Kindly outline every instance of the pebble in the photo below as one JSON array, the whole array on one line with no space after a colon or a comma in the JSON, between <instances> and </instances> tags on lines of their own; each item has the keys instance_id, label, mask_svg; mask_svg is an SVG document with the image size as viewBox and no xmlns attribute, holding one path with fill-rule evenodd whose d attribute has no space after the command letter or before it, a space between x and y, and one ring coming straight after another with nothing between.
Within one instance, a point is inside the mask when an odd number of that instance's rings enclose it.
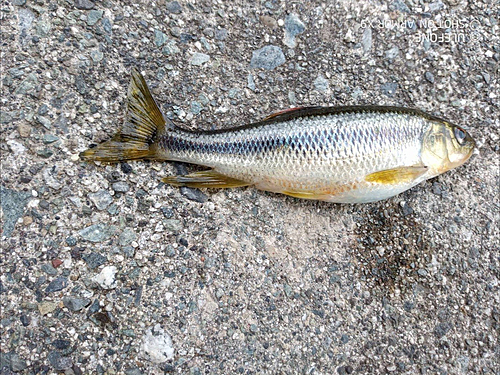
<instances>
[{"instance_id":1,"label":"pebble","mask_svg":"<svg viewBox=\"0 0 500 375\"><path fill-rule=\"evenodd\" d=\"M250 90L255 91L256 89L254 78L252 74L248 74L247 79L247 86Z\"/></svg>"},{"instance_id":2,"label":"pebble","mask_svg":"<svg viewBox=\"0 0 500 375\"><path fill-rule=\"evenodd\" d=\"M364 54L369 53L372 47L372 29L369 27L367 27L363 32L361 43L363 50Z\"/></svg>"},{"instance_id":3,"label":"pebble","mask_svg":"<svg viewBox=\"0 0 500 375\"><path fill-rule=\"evenodd\" d=\"M175 14L179 14L182 12L182 8L178 1L173 1L166 4L166 9L171 13Z\"/></svg>"},{"instance_id":4,"label":"pebble","mask_svg":"<svg viewBox=\"0 0 500 375\"><path fill-rule=\"evenodd\" d=\"M127 183L122 181L119 181L112 184L112 188L115 192L124 193L128 192L130 188L128 184Z\"/></svg>"},{"instance_id":5,"label":"pebble","mask_svg":"<svg viewBox=\"0 0 500 375\"><path fill-rule=\"evenodd\" d=\"M169 40L163 48L162 50L162 54L167 55L173 55L180 52L180 50L177 44L174 40Z\"/></svg>"},{"instance_id":6,"label":"pebble","mask_svg":"<svg viewBox=\"0 0 500 375\"><path fill-rule=\"evenodd\" d=\"M87 19L87 23L89 26L93 26L94 25L101 19L103 15L103 11L101 10L90 10L92 11L88 12Z\"/></svg>"},{"instance_id":7,"label":"pebble","mask_svg":"<svg viewBox=\"0 0 500 375\"><path fill-rule=\"evenodd\" d=\"M49 128L50 130L52 126L50 119L46 117L41 115L36 115L38 116L35 116L36 121L48 130Z\"/></svg>"},{"instance_id":8,"label":"pebble","mask_svg":"<svg viewBox=\"0 0 500 375\"><path fill-rule=\"evenodd\" d=\"M3 213L3 221L2 236L9 237L12 233L19 218L23 216L26 205L30 201L32 197L31 193L20 191L20 192L6 188L0 185L0 203Z\"/></svg>"},{"instance_id":9,"label":"pebble","mask_svg":"<svg viewBox=\"0 0 500 375\"><path fill-rule=\"evenodd\" d=\"M107 262L107 258L99 253L93 252L89 253L91 254L86 254L82 255L83 260L85 261L87 265L90 269L94 269L106 263Z\"/></svg>"},{"instance_id":10,"label":"pebble","mask_svg":"<svg viewBox=\"0 0 500 375\"><path fill-rule=\"evenodd\" d=\"M74 237L70 236L66 238L65 241L67 245L72 247L76 245L77 244L77 240Z\"/></svg>"},{"instance_id":11,"label":"pebble","mask_svg":"<svg viewBox=\"0 0 500 375\"><path fill-rule=\"evenodd\" d=\"M53 341L52 341L51 345L56 349L60 350L64 350L70 347L70 341L68 340L61 339L57 339Z\"/></svg>"},{"instance_id":12,"label":"pebble","mask_svg":"<svg viewBox=\"0 0 500 375\"><path fill-rule=\"evenodd\" d=\"M160 31L156 29L154 31L154 42L157 47L160 47L168 40L167 35Z\"/></svg>"},{"instance_id":13,"label":"pebble","mask_svg":"<svg viewBox=\"0 0 500 375\"><path fill-rule=\"evenodd\" d=\"M68 280L66 277L60 276L51 281L44 291L47 293L51 293L63 290L64 289L68 286Z\"/></svg>"},{"instance_id":14,"label":"pebble","mask_svg":"<svg viewBox=\"0 0 500 375\"><path fill-rule=\"evenodd\" d=\"M33 73L30 73L19 85L13 94L18 95L24 95L33 92L38 84L38 80L37 76Z\"/></svg>"},{"instance_id":15,"label":"pebble","mask_svg":"<svg viewBox=\"0 0 500 375\"><path fill-rule=\"evenodd\" d=\"M59 140L60 139L56 136L51 134L45 134L43 138L43 142L46 144L50 144L55 142Z\"/></svg>"},{"instance_id":16,"label":"pebble","mask_svg":"<svg viewBox=\"0 0 500 375\"><path fill-rule=\"evenodd\" d=\"M63 299L63 303L65 307L74 312L80 311L80 310L89 305L90 305L91 301L90 299L86 298L68 297L64 297Z\"/></svg>"},{"instance_id":17,"label":"pebble","mask_svg":"<svg viewBox=\"0 0 500 375\"><path fill-rule=\"evenodd\" d=\"M396 58L399 54L399 48L396 46L393 47L385 52L385 58L389 60L392 60Z\"/></svg>"},{"instance_id":18,"label":"pebble","mask_svg":"<svg viewBox=\"0 0 500 375\"><path fill-rule=\"evenodd\" d=\"M281 48L277 46L273 45L269 45L257 50L252 52L252 58L250 64L250 68L261 68L267 70L272 70L286 62L285 56Z\"/></svg>"},{"instance_id":19,"label":"pebble","mask_svg":"<svg viewBox=\"0 0 500 375\"><path fill-rule=\"evenodd\" d=\"M94 2L93 2L89 0L75 0L74 4L77 9L84 10L90 10L94 8L95 6Z\"/></svg>"},{"instance_id":20,"label":"pebble","mask_svg":"<svg viewBox=\"0 0 500 375\"><path fill-rule=\"evenodd\" d=\"M168 219L163 221L164 226L166 230L173 232L175 232L179 231L183 229L183 226L181 221L176 219Z\"/></svg>"},{"instance_id":21,"label":"pebble","mask_svg":"<svg viewBox=\"0 0 500 375\"><path fill-rule=\"evenodd\" d=\"M285 29L284 44L292 49L296 47L296 41L295 37L300 34L304 32L306 28L303 22L299 18L297 14L292 13L288 15L285 19Z\"/></svg>"},{"instance_id":22,"label":"pebble","mask_svg":"<svg viewBox=\"0 0 500 375\"><path fill-rule=\"evenodd\" d=\"M205 203L208 199L208 197L201 190L193 188L185 187L181 187L180 189L181 195L182 195L188 199L194 201L201 203Z\"/></svg>"},{"instance_id":23,"label":"pebble","mask_svg":"<svg viewBox=\"0 0 500 375\"><path fill-rule=\"evenodd\" d=\"M228 35L228 31L224 28L219 29L215 30L215 39L221 41L225 40L226 39Z\"/></svg>"},{"instance_id":24,"label":"pebble","mask_svg":"<svg viewBox=\"0 0 500 375\"><path fill-rule=\"evenodd\" d=\"M397 10L401 11L402 12L409 13L410 11L410 9L403 0L396 0L392 2L392 6Z\"/></svg>"},{"instance_id":25,"label":"pebble","mask_svg":"<svg viewBox=\"0 0 500 375\"><path fill-rule=\"evenodd\" d=\"M424 75L425 79L430 83L434 83L435 81L434 75L431 72L427 71L426 71Z\"/></svg>"},{"instance_id":26,"label":"pebble","mask_svg":"<svg viewBox=\"0 0 500 375\"><path fill-rule=\"evenodd\" d=\"M55 177L54 177L53 173L56 173L55 171L53 172L51 168L45 168L42 173L44 179L47 185L51 188L55 190L57 190L61 189L62 185L60 181Z\"/></svg>"},{"instance_id":27,"label":"pebble","mask_svg":"<svg viewBox=\"0 0 500 375\"><path fill-rule=\"evenodd\" d=\"M92 242L101 242L106 240L110 238L116 231L116 227L101 223L96 224L92 225L81 230L79 233L83 238L85 240Z\"/></svg>"},{"instance_id":28,"label":"pebble","mask_svg":"<svg viewBox=\"0 0 500 375\"><path fill-rule=\"evenodd\" d=\"M320 74L314 81L313 83L316 90L322 93L326 93L328 91L329 87L329 82L324 76Z\"/></svg>"},{"instance_id":29,"label":"pebble","mask_svg":"<svg viewBox=\"0 0 500 375\"><path fill-rule=\"evenodd\" d=\"M40 269L49 275L53 276L57 275L57 270L52 266L53 265L49 263L45 263L41 265Z\"/></svg>"},{"instance_id":30,"label":"pebble","mask_svg":"<svg viewBox=\"0 0 500 375\"><path fill-rule=\"evenodd\" d=\"M133 228L125 227L119 237L118 242L121 246L123 246L127 245L136 240L137 236Z\"/></svg>"},{"instance_id":31,"label":"pebble","mask_svg":"<svg viewBox=\"0 0 500 375\"><path fill-rule=\"evenodd\" d=\"M13 352L14 353L10 353L10 369L14 372L20 372L26 369L27 368L27 364L25 360L21 359L18 354Z\"/></svg>"},{"instance_id":32,"label":"pebble","mask_svg":"<svg viewBox=\"0 0 500 375\"><path fill-rule=\"evenodd\" d=\"M198 115L202 110L203 109L202 105L198 102L196 101L192 101L190 106L190 110L194 115Z\"/></svg>"},{"instance_id":33,"label":"pebble","mask_svg":"<svg viewBox=\"0 0 500 375\"><path fill-rule=\"evenodd\" d=\"M174 352L173 344L170 335L158 324L153 327L148 328L142 338L141 352L145 358L154 363L162 363L173 358Z\"/></svg>"},{"instance_id":34,"label":"pebble","mask_svg":"<svg viewBox=\"0 0 500 375\"><path fill-rule=\"evenodd\" d=\"M71 357L66 357L62 355L59 351L53 351L48 354L47 358L52 367L57 371L62 371L67 370L71 368L73 364L73 359L72 361Z\"/></svg>"},{"instance_id":35,"label":"pebble","mask_svg":"<svg viewBox=\"0 0 500 375\"><path fill-rule=\"evenodd\" d=\"M210 56L206 54L196 52L198 53L194 53L190 60L190 64L195 66L199 66L209 61L210 60Z\"/></svg>"},{"instance_id":36,"label":"pebble","mask_svg":"<svg viewBox=\"0 0 500 375\"><path fill-rule=\"evenodd\" d=\"M89 199L94 203L97 209L101 211L107 208L113 201L113 197L106 190L102 189L97 192L88 194Z\"/></svg>"},{"instance_id":37,"label":"pebble","mask_svg":"<svg viewBox=\"0 0 500 375\"><path fill-rule=\"evenodd\" d=\"M391 82L387 82L389 83L382 84L380 87L381 92L386 95L390 97L394 96L399 86L397 83Z\"/></svg>"},{"instance_id":38,"label":"pebble","mask_svg":"<svg viewBox=\"0 0 500 375\"><path fill-rule=\"evenodd\" d=\"M46 315L52 312L58 307L58 303L49 301L43 301L38 304L38 309L41 315Z\"/></svg>"},{"instance_id":39,"label":"pebble","mask_svg":"<svg viewBox=\"0 0 500 375\"><path fill-rule=\"evenodd\" d=\"M115 282L115 276L117 272L117 268L114 266L105 266L98 275L94 276L92 280L96 282L104 289L111 289L115 287L116 287Z\"/></svg>"}]
</instances>

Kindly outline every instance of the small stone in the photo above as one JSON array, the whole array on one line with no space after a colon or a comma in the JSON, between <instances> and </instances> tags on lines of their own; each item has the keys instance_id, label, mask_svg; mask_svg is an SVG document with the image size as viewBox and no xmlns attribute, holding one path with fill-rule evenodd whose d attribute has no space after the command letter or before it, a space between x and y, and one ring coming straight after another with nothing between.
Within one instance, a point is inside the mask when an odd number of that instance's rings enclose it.
<instances>
[{"instance_id":1,"label":"small stone","mask_svg":"<svg viewBox=\"0 0 500 375\"><path fill-rule=\"evenodd\" d=\"M226 39L228 35L228 31L224 28L219 29L215 30L215 39L221 41L225 40Z\"/></svg>"},{"instance_id":2,"label":"small stone","mask_svg":"<svg viewBox=\"0 0 500 375\"><path fill-rule=\"evenodd\" d=\"M382 93L390 97L394 96L399 86L398 84L393 82L389 82L389 83L382 84L380 87Z\"/></svg>"},{"instance_id":3,"label":"small stone","mask_svg":"<svg viewBox=\"0 0 500 375\"><path fill-rule=\"evenodd\" d=\"M58 304L54 302L46 301L44 301L38 304L38 309L41 315L46 315L54 311L58 306Z\"/></svg>"},{"instance_id":4,"label":"small stone","mask_svg":"<svg viewBox=\"0 0 500 375\"><path fill-rule=\"evenodd\" d=\"M19 134L22 138L26 138L30 136L31 132L31 127L30 125L26 123L21 123L23 124L19 124L17 128Z\"/></svg>"},{"instance_id":5,"label":"small stone","mask_svg":"<svg viewBox=\"0 0 500 375\"><path fill-rule=\"evenodd\" d=\"M60 139L56 136L51 134L45 134L43 138L43 142L46 144L50 144L55 142L59 140Z\"/></svg>"},{"instance_id":6,"label":"small stone","mask_svg":"<svg viewBox=\"0 0 500 375\"><path fill-rule=\"evenodd\" d=\"M87 306L91 303L91 300L87 298L66 297L65 297L63 299L63 303L65 307L74 312L80 311L82 309Z\"/></svg>"},{"instance_id":7,"label":"small stone","mask_svg":"<svg viewBox=\"0 0 500 375\"><path fill-rule=\"evenodd\" d=\"M24 314L23 313L20 317L20 320L23 326L25 327L29 326L30 322L30 320L28 316Z\"/></svg>"},{"instance_id":8,"label":"small stone","mask_svg":"<svg viewBox=\"0 0 500 375\"><path fill-rule=\"evenodd\" d=\"M437 324L434 330L434 333L437 338L441 338L447 334L447 332L451 330L452 326L451 324L447 322L445 322Z\"/></svg>"},{"instance_id":9,"label":"small stone","mask_svg":"<svg viewBox=\"0 0 500 375\"><path fill-rule=\"evenodd\" d=\"M363 51L365 54L369 52L370 52L372 45L372 29L369 27L367 27L364 31L362 36L361 43L363 50Z\"/></svg>"},{"instance_id":10,"label":"small stone","mask_svg":"<svg viewBox=\"0 0 500 375\"><path fill-rule=\"evenodd\" d=\"M172 340L169 334L163 330L159 324L158 324L153 327L148 328L142 338L141 352L145 358L154 363L162 363L173 358L174 350Z\"/></svg>"},{"instance_id":11,"label":"small stone","mask_svg":"<svg viewBox=\"0 0 500 375\"><path fill-rule=\"evenodd\" d=\"M112 188L115 192L124 193L128 192L130 188L129 189L129 185L125 182L121 181L119 181L112 184Z\"/></svg>"},{"instance_id":12,"label":"small stone","mask_svg":"<svg viewBox=\"0 0 500 375\"><path fill-rule=\"evenodd\" d=\"M37 85L38 85L38 81L37 77L34 73L30 73L19 85L13 94L18 95L22 95L29 94L34 92Z\"/></svg>"},{"instance_id":13,"label":"small stone","mask_svg":"<svg viewBox=\"0 0 500 375\"><path fill-rule=\"evenodd\" d=\"M404 216L408 216L412 214L414 211L408 204L407 202L403 201L400 204L402 208L403 214Z\"/></svg>"},{"instance_id":14,"label":"small stone","mask_svg":"<svg viewBox=\"0 0 500 375\"><path fill-rule=\"evenodd\" d=\"M56 349L60 350L64 350L70 347L70 341L68 340L61 339L57 339L53 341L52 341L51 345Z\"/></svg>"},{"instance_id":15,"label":"small stone","mask_svg":"<svg viewBox=\"0 0 500 375\"><path fill-rule=\"evenodd\" d=\"M22 6L26 4L26 0L12 0L12 4L16 6Z\"/></svg>"},{"instance_id":16,"label":"small stone","mask_svg":"<svg viewBox=\"0 0 500 375\"><path fill-rule=\"evenodd\" d=\"M329 81L324 77L320 74L314 81L313 83L316 90L322 93L326 93L328 91L329 87Z\"/></svg>"},{"instance_id":17,"label":"small stone","mask_svg":"<svg viewBox=\"0 0 500 375\"><path fill-rule=\"evenodd\" d=\"M191 103L190 110L194 115L198 115L201 111L203 109L202 105L198 102L196 101L192 101Z\"/></svg>"},{"instance_id":18,"label":"small stone","mask_svg":"<svg viewBox=\"0 0 500 375\"><path fill-rule=\"evenodd\" d=\"M101 242L106 240L110 238L116 231L116 227L107 225L102 223L98 223L85 228L79 232L80 236L85 240L92 242Z\"/></svg>"},{"instance_id":19,"label":"small stone","mask_svg":"<svg viewBox=\"0 0 500 375\"><path fill-rule=\"evenodd\" d=\"M95 276L92 280L99 284L103 289L111 289L115 287L116 287L115 276L117 272L117 268L114 266L107 266L103 268L99 274Z\"/></svg>"},{"instance_id":20,"label":"small stone","mask_svg":"<svg viewBox=\"0 0 500 375\"><path fill-rule=\"evenodd\" d=\"M208 199L206 195L201 191L198 189L186 187L181 187L180 191L183 196L190 200L195 201L201 203L205 203Z\"/></svg>"},{"instance_id":21,"label":"small stone","mask_svg":"<svg viewBox=\"0 0 500 375\"><path fill-rule=\"evenodd\" d=\"M255 91L256 89L254 78L252 74L248 74L247 79L247 86L250 90Z\"/></svg>"},{"instance_id":22,"label":"small stone","mask_svg":"<svg viewBox=\"0 0 500 375\"><path fill-rule=\"evenodd\" d=\"M63 264L63 263L60 259L56 258L52 260L51 263L54 268L57 268Z\"/></svg>"},{"instance_id":23,"label":"small stone","mask_svg":"<svg viewBox=\"0 0 500 375\"><path fill-rule=\"evenodd\" d=\"M124 246L129 244L134 241L137 237L136 233L135 232L132 228L127 227L123 229L123 230L119 237L118 241L121 246Z\"/></svg>"},{"instance_id":24,"label":"small stone","mask_svg":"<svg viewBox=\"0 0 500 375\"><path fill-rule=\"evenodd\" d=\"M303 22L299 18L297 14L292 13L285 18L285 29L284 44L292 49L296 47L296 42L295 37L305 31L305 26Z\"/></svg>"},{"instance_id":25,"label":"small stone","mask_svg":"<svg viewBox=\"0 0 500 375\"><path fill-rule=\"evenodd\" d=\"M157 47L160 47L168 40L167 35L160 31L155 29L154 32L154 42Z\"/></svg>"},{"instance_id":26,"label":"small stone","mask_svg":"<svg viewBox=\"0 0 500 375\"><path fill-rule=\"evenodd\" d=\"M39 156L46 159L50 158L53 154L54 153L51 149L47 148L45 148L40 150L39 150L36 152L38 156Z\"/></svg>"},{"instance_id":27,"label":"small stone","mask_svg":"<svg viewBox=\"0 0 500 375\"><path fill-rule=\"evenodd\" d=\"M12 353L10 357L10 369L14 372L20 372L26 369L27 368L27 364L25 360L21 359L17 353Z\"/></svg>"},{"instance_id":28,"label":"small stone","mask_svg":"<svg viewBox=\"0 0 500 375\"><path fill-rule=\"evenodd\" d=\"M48 354L47 358L52 367L57 371L63 371L71 368L73 364L72 358L63 356L60 352L56 351L53 351Z\"/></svg>"},{"instance_id":29,"label":"small stone","mask_svg":"<svg viewBox=\"0 0 500 375\"><path fill-rule=\"evenodd\" d=\"M94 203L97 209L101 211L107 208L113 201L113 197L105 190L102 189L97 192L88 194L89 199Z\"/></svg>"},{"instance_id":30,"label":"small stone","mask_svg":"<svg viewBox=\"0 0 500 375\"><path fill-rule=\"evenodd\" d=\"M424 277L428 274L427 270L423 269L420 269L417 271L418 275L419 275L423 277Z\"/></svg>"},{"instance_id":31,"label":"small stone","mask_svg":"<svg viewBox=\"0 0 500 375\"><path fill-rule=\"evenodd\" d=\"M385 52L385 58L389 60L392 60L396 58L399 54L399 48L396 46L393 47Z\"/></svg>"},{"instance_id":32,"label":"small stone","mask_svg":"<svg viewBox=\"0 0 500 375\"><path fill-rule=\"evenodd\" d=\"M173 55L180 52L180 50L177 44L174 40L169 40L163 48L162 50L162 54L167 55Z\"/></svg>"},{"instance_id":33,"label":"small stone","mask_svg":"<svg viewBox=\"0 0 500 375\"><path fill-rule=\"evenodd\" d=\"M182 230L183 226L181 221L180 220L172 219L166 219L168 220L164 220L163 222L165 229L172 232L176 232Z\"/></svg>"},{"instance_id":34,"label":"small stone","mask_svg":"<svg viewBox=\"0 0 500 375\"><path fill-rule=\"evenodd\" d=\"M41 270L48 274L49 275L53 276L57 275L57 271L52 265L48 263L45 263L40 266Z\"/></svg>"},{"instance_id":35,"label":"small stone","mask_svg":"<svg viewBox=\"0 0 500 375\"><path fill-rule=\"evenodd\" d=\"M179 14L182 12L182 8L178 1L173 1L166 4L166 9L171 13L175 14Z\"/></svg>"},{"instance_id":36,"label":"small stone","mask_svg":"<svg viewBox=\"0 0 500 375\"><path fill-rule=\"evenodd\" d=\"M101 10L90 10L92 11L88 12L87 19L87 23L89 26L93 26L94 25L101 19L103 15L103 11Z\"/></svg>"},{"instance_id":37,"label":"small stone","mask_svg":"<svg viewBox=\"0 0 500 375\"><path fill-rule=\"evenodd\" d=\"M260 68L268 70L272 70L281 65L285 63L286 59L280 47L272 45L269 45L264 47L253 52L252 57L250 64L250 68Z\"/></svg>"},{"instance_id":38,"label":"small stone","mask_svg":"<svg viewBox=\"0 0 500 375\"><path fill-rule=\"evenodd\" d=\"M196 66L200 66L210 60L210 56L206 54L197 52L195 53L194 53L190 60L190 64Z\"/></svg>"},{"instance_id":39,"label":"small stone","mask_svg":"<svg viewBox=\"0 0 500 375\"><path fill-rule=\"evenodd\" d=\"M90 269L94 269L106 263L107 262L107 258L99 253L93 252L91 253L82 255L82 257L87 264L87 265Z\"/></svg>"},{"instance_id":40,"label":"small stone","mask_svg":"<svg viewBox=\"0 0 500 375\"><path fill-rule=\"evenodd\" d=\"M92 1L88 0L75 0L75 2L74 3L76 8L82 10L89 10L93 9L95 5Z\"/></svg>"},{"instance_id":41,"label":"small stone","mask_svg":"<svg viewBox=\"0 0 500 375\"><path fill-rule=\"evenodd\" d=\"M60 276L51 281L45 290L46 293L50 293L60 291L64 289L68 286L68 280L66 277Z\"/></svg>"},{"instance_id":42,"label":"small stone","mask_svg":"<svg viewBox=\"0 0 500 375\"><path fill-rule=\"evenodd\" d=\"M99 50L93 50L90 55L91 55L92 60L97 63L103 60L104 56L103 52L102 52Z\"/></svg>"},{"instance_id":43,"label":"small stone","mask_svg":"<svg viewBox=\"0 0 500 375\"><path fill-rule=\"evenodd\" d=\"M0 203L3 213L2 222L3 220L3 226L1 236L10 237L19 218L23 216L26 205L32 197L31 193L27 192L20 192L5 188L0 185Z\"/></svg>"},{"instance_id":44,"label":"small stone","mask_svg":"<svg viewBox=\"0 0 500 375\"><path fill-rule=\"evenodd\" d=\"M430 83L434 83L435 81L434 75L430 72L428 71L426 72L425 72L424 76L426 80Z\"/></svg>"},{"instance_id":45,"label":"small stone","mask_svg":"<svg viewBox=\"0 0 500 375\"><path fill-rule=\"evenodd\" d=\"M60 190L62 186L61 182L53 175L57 173L51 169L53 168L45 168L42 173L44 179L47 185L51 188L55 190Z\"/></svg>"},{"instance_id":46,"label":"small stone","mask_svg":"<svg viewBox=\"0 0 500 375\"><path fill-rule=\"evenodd\" d=\"M77 240L74 237L70 236L66 238L65 241L67 244L67 245L72 247L76 245L77 244Z\"/></svg>"},{"instance_id":47,"label":"small stone","mask_svg":"<svg viewBox=\"0 0 500 375\"><path fill-rule=\"evenodd\" d=\"M392 5L395 9L400 11L402 12L409 13L410 11L409 7L406 4L403 0L395 0L392 4Z\"/></svg>"}]
</instances>

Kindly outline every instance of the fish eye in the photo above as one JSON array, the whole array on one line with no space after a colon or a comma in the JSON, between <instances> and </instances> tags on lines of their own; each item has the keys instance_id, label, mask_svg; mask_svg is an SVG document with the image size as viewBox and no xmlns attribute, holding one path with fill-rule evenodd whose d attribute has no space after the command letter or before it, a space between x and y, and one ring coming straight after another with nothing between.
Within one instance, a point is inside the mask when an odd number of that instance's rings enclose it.
<instances>
[{"instance_id":1,"label":"fish eye","mask_svg":"<svg viewBox=\"0 0 500 375\"><path fill-rule=\"evenodd\" d=\"M460 145L463 145L464 142L466 137L466 133L463 129L459 127L455 127L454 129L454 133L455 137Z\"/></svg>"}]
</instances>

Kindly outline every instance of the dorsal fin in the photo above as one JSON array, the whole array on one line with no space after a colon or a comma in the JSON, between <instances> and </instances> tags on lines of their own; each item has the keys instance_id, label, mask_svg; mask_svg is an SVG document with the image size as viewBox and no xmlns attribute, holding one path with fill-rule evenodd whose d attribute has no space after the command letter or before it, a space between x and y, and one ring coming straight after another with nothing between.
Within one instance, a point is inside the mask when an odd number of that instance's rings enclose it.
<instances>
[{"instance_id":1,"label":"dorsal fin","mask_svg":"<svg viewBox=\"0 0 500 375\"><path fill-rule=\"evenodd\" d=\"M323 107L318 106L310 107L304 107L300 106L302 107L297 107L285 109L274 113L264 118L261 122L268 122L268 121L272 122L282 120L287 120L298 117L305 116L309 114L314 114L314 112Z\"/></svg>"}]
</instances>

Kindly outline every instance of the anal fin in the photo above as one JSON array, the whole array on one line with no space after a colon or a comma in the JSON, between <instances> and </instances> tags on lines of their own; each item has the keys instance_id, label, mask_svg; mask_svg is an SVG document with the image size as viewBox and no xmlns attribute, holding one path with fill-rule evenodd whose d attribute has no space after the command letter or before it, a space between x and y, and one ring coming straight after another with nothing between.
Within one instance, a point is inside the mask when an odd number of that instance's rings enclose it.
<instances>
[{"instance_id":1,"label":"anal fin","mask_svg":"<svg viewBox=\"0 0 500 375\"><path fill-rule=\"evenodd\" d=\"M414 166L404 166L391 169L384 170L376 172L370 174L365 177L365 181L370 182L393 185L403 183L408 183L413 181L428 171L428 167L419 165Z\"/></svg>"},{"instance_id":2,"label":"anal fin","mask_svg":"<svg viewBox=\"0 0 500 375\"><path fill-rule=\"evenodd\" d=\"M196 188L231 188L251 185L247 182L232 178L219 173L214 170L204 171L194 172L187 175L174 176L170 176L162 179L163 182L174 186L184 186Z\"/></svg>"},{"instance_id":3,"label":"anal fin","mask_svg":"<svg viewBox=\"0 0 500 375\"><path fill-rule=\"evenodd\" d=\"M322 192L297 191L281 191L281 193L290 196L297 198L303 199L320 200L324 200L329 197L331 196Z\"/></svg>"}]
</instances>

